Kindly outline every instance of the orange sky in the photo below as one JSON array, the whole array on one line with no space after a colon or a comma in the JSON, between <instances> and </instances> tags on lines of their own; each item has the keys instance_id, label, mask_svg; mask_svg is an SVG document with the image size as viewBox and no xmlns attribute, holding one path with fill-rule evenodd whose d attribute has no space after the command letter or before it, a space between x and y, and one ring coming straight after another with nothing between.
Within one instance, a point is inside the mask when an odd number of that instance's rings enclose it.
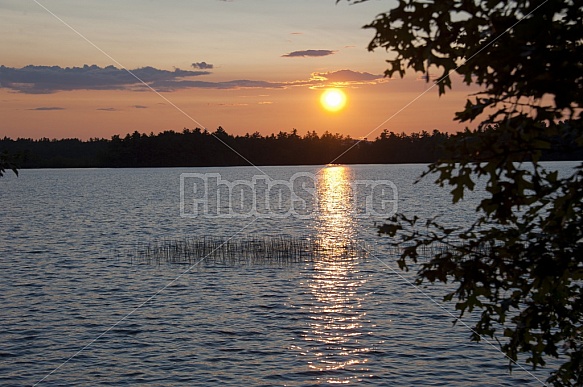
<instances>
[{"instance_id":1,"label":"orange sky","mask_svg":"<svg viewBox=\"0 0 583 387\"><path fill-rule=\"evenodd\" d=\"M404 79L383 79L385 61L391 54L381 51L370 53L365 49L374 31L360 28L392 5L391 1L373 1L355 5L326 0L271 1L267 3L258 0L186 2L176 0L155 4L129 0L122 4L109 0L78 2L62 0L40 1L53 15L33 2L9 0L0 3L0 32L3 56L0 71L0 136L17 137L81 138L104 137L138 131L146 133L200 127L213 131L220 125L233 135L257 131L264 134L295 129L301 134L314 130L320 134L326 131L372 140L384 129L396 132L430 130L455 131L465 128L452 120L455 111L461 110L471 90L454 78L454 90L439 98L435 89L412 73ZM347 107L336 113L326 112L319 104L320 93L329 86L342 86L348 97ZM159 94L144 87L122 70L122 66L133 70Z\"/></svg>"}]
</instances>

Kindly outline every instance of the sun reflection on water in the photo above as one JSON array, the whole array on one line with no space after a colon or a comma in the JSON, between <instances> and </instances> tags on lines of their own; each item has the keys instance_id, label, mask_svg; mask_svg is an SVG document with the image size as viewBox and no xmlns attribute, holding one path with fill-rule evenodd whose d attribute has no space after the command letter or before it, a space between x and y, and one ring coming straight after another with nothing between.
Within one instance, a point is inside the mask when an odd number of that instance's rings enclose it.
<instances>
[{"instance_id":1,"label":"sun reflection on water","mask_svg":"<svg viewBox=\"0 0 583 387\"><path fill-rule=\"evenodd\" d=\"M367 280L359 270L360 258L346 249L356 238L356 227L351 216L353 201L350 187L351 169L344 166L332 166L322 170L319 176L318 187L319 213L317 225L318 236L322 239L324 253L312 264L311 275L307 282L313 296L313 302L310 308L310 319L309 328L305 333L304 339L307 343L304 353L308 360L308 365L311 370L318 372L317 379L329 383L338 383L343 384L360 380L370 375L367 366L369 349L361 340L362 336L368 334L367 329L368 322L362 303L364 296L361 287Z\"/></svg>"}]
</instances>

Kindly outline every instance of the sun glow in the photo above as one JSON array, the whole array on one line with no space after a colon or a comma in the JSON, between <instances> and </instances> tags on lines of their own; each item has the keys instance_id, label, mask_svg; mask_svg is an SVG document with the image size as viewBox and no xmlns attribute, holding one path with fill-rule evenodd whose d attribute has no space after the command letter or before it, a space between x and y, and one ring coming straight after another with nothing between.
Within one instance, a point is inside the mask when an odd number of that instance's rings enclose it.
<instances>
[{"instance_id":1,"label":"sun glow","mask_svg":"<svg viewBox=\"0 0 583 387\"><path fill-rule=\"evenodd\" d=\"M320 98L320 102L325 109L332 112L336 112L339 111L345 107L347 99L345 94L342 90L338 89L328 89L323 92Z\"/></svg>"}]
</instances>

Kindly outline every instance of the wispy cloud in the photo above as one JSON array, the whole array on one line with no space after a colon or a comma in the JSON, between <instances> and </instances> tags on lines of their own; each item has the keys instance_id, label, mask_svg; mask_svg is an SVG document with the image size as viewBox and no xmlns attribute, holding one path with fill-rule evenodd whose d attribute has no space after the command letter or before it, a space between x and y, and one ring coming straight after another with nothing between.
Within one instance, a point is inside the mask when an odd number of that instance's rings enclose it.
<instances>
[{"instance_id":1,"label":"wispy cloud","mask_svg":"<svg viewBox=\"0 0 583 387\"><path fill-rule=\"evenodd\" d=\"M366 72L360 72L347 69L328 72L313 72L308 80L300 80L288 83L289 86L307 86L312 89L316 89L328 87L350 87L362 85L371 85L383 83L389 80L381 74L373 74Z\"/></svg>"},{"instance_id":2,"label":"wispy cloud","mask_svg":"<svg viewBox=\"0 0 583 387\"><path fill-rule=\"evenodd\" d=\"M112 107L107 107L105 108L98 108L95 110L102 111L106 111L111 112L118 111L120 110Z\"/></svg>"},{"instance_id":3,"label":"wispy cloud","mask_svg":"<svg viewBox=\"0 0 583 387\"><path fill-rule=\"evenodd\" d=\"M214 65L203 61L204 62L196 62L191 64L192 67L196 69L206 70L207 69L213 69Z\"/></svg>"},{"instance_id":4,"label":"wispy cloud","mask_svg":"<svg viewBox=\"0 0 583 387\"><path fill-rule=\"evenodd\" d=\"M101 67L95 65L79 67L39 66L30 65L20 68L13 68L0 66L1 87L8 88L19 92L31 94L47 94L60 91L79 90L118 90L143 88L142 84L133 76L125 70L113 66ZM150 85L160 82L172 83L190 77L211 74L207 71L193 71L177 69L173 71L163 70L150 67L144 67L130 71L145 82Z\"/></svg>"},{"instance_id":5,"label":"wispy cloud","mask_svg":"<svg viewBox=\"0 0 583 387\"><path fill-rule=\"evenodd\" d=\"M145 109L149 107L142 105L133 105L132 107L136 108L137 109Z\"/></svg>"},{"instance_id":6,"label":"wispy cloud","mask_svg":"<svg viewBox=\"0 0 583 387\"><path fill-rule=\"evenodd\" d=\"M113 66L101 67L95 65L89 66L66 68L58 66L35 66L31 65L21 68L12 68L0 66L1 87L27 94L45 94L63 91L82 90L120 90L143 91L147 89L138 80L124 70ZM205 70L193 71L177 69L171 71L158 69L151 67L143 67L131 71L155 90L167 92L192 88L205 89L279 89L291 87L309 87L313 88L332 87L346 87L357 85L382 83L388 80L382 75L373 74L366 72L360 72L347 69L327 72L315 72L305 79L300 79L276 82L265 80L258 80L240 79L224 81L201 81L192 78L211 73ZM41 107L34 110L57 110L60 108L46 107ZM148 107L141 105L132 105L137 109L143 109Z\"/></svg>"},{"instance_id":7,"label":"wispy cloud","mask_svg":"<svg viewBox=\"0 0 583 387\"><path fill-rule=\"evenodd\" d=\"M332 50L315 50L309 49L311 50L306 50L294 51L287 54L282 55L282 57L319 57L331 55L336 53L338 51Z\"/></svg>"},{"instance_id":8,"label":"wispy cloud","mask_svg":"<svg viewBox=\"0 0 583 387\"><path fill-rule=\"evenodd\" d=\"M29 109L26 110L37 111L52 111L65 110L65 108L61 107L38 107Z\"/></svg>"},{"instance_id":9,"label":"wispy cloud","mask_svg":"<svg viewBox=\"0 0 583 387\"><path fill-rule=\"evenodd\" d=\"M257 80L237 80L218 82L197 81L187 80L183 80L181 81L162 81L153 83L152 85L155 89L165 91L170 91L175 89L194 88L223 89L261 88L273 89L274 88L282 88L288 85L286 82L273 82Z\"/></svg>"},{"instance_id":10,"label":"wispy cloud","mask_svg":"<svg viewBox=\"0 0 583 387\"><path fill-rule=\"evenodd\" d=\"M384 79L384 75L377 75L366 72L359 72L346 69L330 72L318 72L312 73L312 79L317 80L328 82L349 83L365 83L374 82L376 83Z\"/></svg>"},{"instance_id":11,"label":"wispy cloud","mask_svg":"<svg viewBox=\"0 0 583 387\"><path fill-rule=\"evenodd\" d=\"M248 106L248 104L246 103L218 103L215 105L219 106L234 107Z\"/></svg>"},{"instance_id":12,"label":"wispy cloud","mask_svg":"<svg viewBox=\"0 0 583 387\"><path fill-rule=\"evenodd\" d=\"M196 88L221 89L278 89L290 87L307 86L312 88L331 87L346 87L354 85L375 84L389 81L381 74L373 74L366 72L360 72L347 69L328 72L313 72L308 79L292 80L285 82L273 82L261 80L237 80L218 82L212 82L191 80L163 81L153 83L153 87L165 91L173 89Z\"/></svg>"}]
</instances>

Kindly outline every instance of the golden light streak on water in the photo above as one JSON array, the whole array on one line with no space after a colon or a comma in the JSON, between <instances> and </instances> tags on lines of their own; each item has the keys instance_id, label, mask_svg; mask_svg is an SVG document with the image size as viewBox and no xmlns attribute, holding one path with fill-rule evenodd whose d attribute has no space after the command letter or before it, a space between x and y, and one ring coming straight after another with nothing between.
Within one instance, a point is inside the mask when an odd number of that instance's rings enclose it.
<instances>
[{"instance_id":1,"label":"golden light streak on water","mask_svg":"<svg viewBox=\"0 0 583 387\"><path fill-rule=\"evenodd\" d=\"M345 166L330 166L323 169L319 175L318 188L319 213L318 220L318 234L322 241L325 253L313 263L312 276L308 281L314 300L311 310L311 322L304 338L307 342L309 359L308 363L309 369L323 373L317 378L327 383L344 384L359 380L368 371L366 365L368 361L366 354L370 349L363 347L359 340L362 335L366 333L366 314L361 305L364 296L359 290L366 280L359 272L359 257L351 255L346 246L355 239L356 233L355 223L351 216L353 203L350 184L351 178L351 169Z\"/></svg>"}]
</instances>

